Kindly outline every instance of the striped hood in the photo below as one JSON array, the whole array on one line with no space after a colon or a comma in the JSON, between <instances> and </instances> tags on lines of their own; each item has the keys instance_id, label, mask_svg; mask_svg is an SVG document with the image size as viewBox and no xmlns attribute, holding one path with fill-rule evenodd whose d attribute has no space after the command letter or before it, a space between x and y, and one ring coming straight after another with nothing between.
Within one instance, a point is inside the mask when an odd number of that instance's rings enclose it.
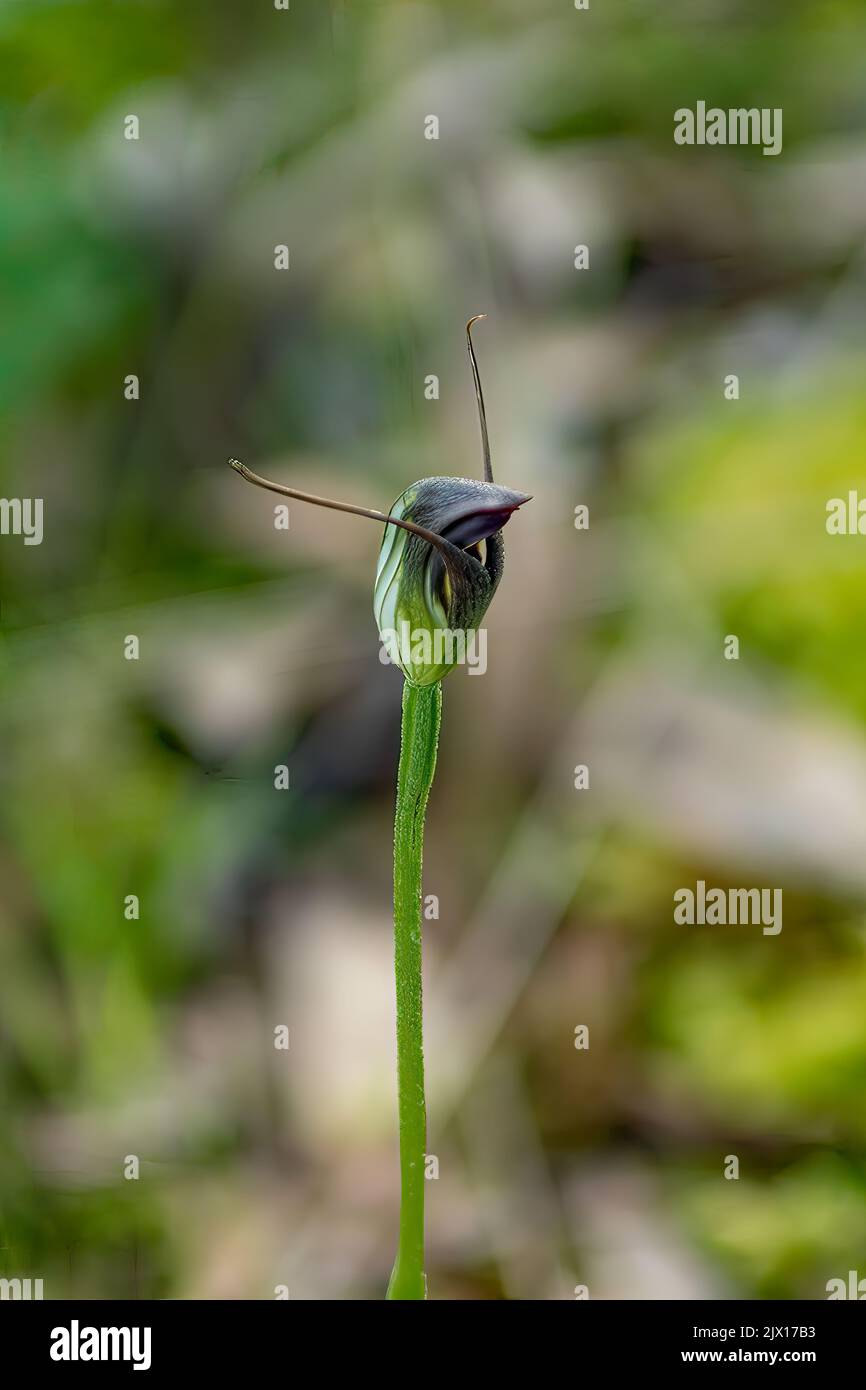
<instances>
[{"instance_id":1,"label":"striped hood","mask_svg":"<svg viewBox=\"0 0 866 1390\"><path fill-rule=\"evenodd\" d=\"M436 632L471 632L479 627L501 577L505 555L501 531L514 511L530 498L493 483L454 477L433 477L420 480L405 490L393 505L388 516L413 523L442 538L439 547L395 525L386 525L378 562L374 596L374 611L380 634L387 646L390 634ZM455 664L413 658L405 649L394 658L411 684L429 685L442 678Z\"/></svg>"}]
</instances>

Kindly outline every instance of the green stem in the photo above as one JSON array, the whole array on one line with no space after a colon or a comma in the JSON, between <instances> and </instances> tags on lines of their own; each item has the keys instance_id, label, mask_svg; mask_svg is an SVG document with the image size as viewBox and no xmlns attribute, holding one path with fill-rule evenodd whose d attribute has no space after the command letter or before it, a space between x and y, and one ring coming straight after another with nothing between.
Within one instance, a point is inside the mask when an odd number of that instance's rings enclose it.
<instances>
[{"instance_id":1,"label":"green stem","mask_svg":"<svg viewBox=\"0 0 866 1390\"><path fill-rule=\"evenodd\" d=\"M419 688L406 682L403 690L401 743L394 830L394 911L401 1203L398 1251L387 1292L387 1299L418 1300L426 1299L426 1277L424 1271L424 1202L426 1123L423 1052L422 1001L421 880L425 811L436 763L442 700L441 683Z\"/></svg>"}]
</instances>

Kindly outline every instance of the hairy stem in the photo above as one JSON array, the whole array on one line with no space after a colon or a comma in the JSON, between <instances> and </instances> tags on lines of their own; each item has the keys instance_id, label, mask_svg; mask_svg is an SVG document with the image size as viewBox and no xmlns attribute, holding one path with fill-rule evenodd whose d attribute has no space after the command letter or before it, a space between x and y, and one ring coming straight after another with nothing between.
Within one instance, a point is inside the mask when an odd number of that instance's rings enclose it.
<instances>
[{"instance_id":1,"label":"hairy stem","mask_svg":"<svg viewBox=\"0 0 866 1390\"><path fill-rule=\"evenodd\" d=\"M424 823L427 801L435 769L441 715L442 695L440 682L421 688L405 683L403 691L401 741L394 832L394 909L401 1204L398 1252L387 1291L388 1299L421 1300L426 1299L426 1279L424 1271L424 1204L426 1121L423 1054L422 997L421 884Z\"/></svg>"}]
</instances>

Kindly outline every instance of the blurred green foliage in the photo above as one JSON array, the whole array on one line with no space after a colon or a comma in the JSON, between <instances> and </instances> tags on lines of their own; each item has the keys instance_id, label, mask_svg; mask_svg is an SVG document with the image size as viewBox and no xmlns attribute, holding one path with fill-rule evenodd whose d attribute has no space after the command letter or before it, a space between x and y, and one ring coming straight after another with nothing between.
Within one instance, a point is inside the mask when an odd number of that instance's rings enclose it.
<instances>
[{"instance_id":1,"label":"blurred green foliage","mask_svg":"<svg viewBox=\"0 0 866 1390\"><path fill-rule=\"evenodd\" d=\"M381 507L425 473L477 473L477 436L461 331L468 314L488 309L481 355L498 477L536 499L506 534L511 560L491 617L491 674L449 681L427 867L444 912L428 933L431 1008L442 999L456 1099L431 1103L432 1138L444 1160L430 1215L433 1295L570 1297L576 1277L614 1297L637 1262L624 1247L609 1281L598 1254L614 1246L621 1191L588 1204L595 1173L618 1172L664 1262L650 1293L812 1298L866 1259L866 957L864 931L866 603L860 542L826 535L825 502L857 486L866 434L862 371L866 15L861 4L666 0L574 11L566 3L293 3L289 12L212 0L41 0L0 10L0 399L5 495L45 497L47 538L40 548L0 539L2 814L0 821L0 1273L45 1277L47 1297L266 1297L288 1277L293 1296L378 1296L396 1219L389 1030L389 837L399 684L377 661L370 602L376 532L293 510L288 536L274 535L268 503L242 493L223 461L235 453L301 486ZM784 108L784 155L674 147L672 111L696 101ZM671 921L671 893L696 880L785 887L785 930L679 928ZM516 865L525 935L492 936L471 974L487 901ZM460 1029L501 985L488 1039L471 1047ZM592 794L558 800L578 759L592 767ZM288 1017L299 1046L275 1065L272 1026ZM273 792L273 767L292 766L292 796ZM591 275L573 271L573 245L591 244ZM465 1000L447 973L468 952ZM720 659L725 634L740 637L739 665ZM289 274L273 271L273 246L291 245ZM578 1022L591 1022L589 1053L571 1045ZM127 113L141 116L141 140L122 140ZM577 503L591 505L590 531L573 531ZM722 378L736 370L742 398L725 401ZM440 141L422 139L429 111L441 117ZM122 659L128 633L140 636L141 660ZM740 1156L739 1182L721 1177L729 1153ZM122 1177L128 1154L142 1159L139 1182ZM440 401L424 399L427 374L440 376ZM140 377L140 401L123 398L129 373Z\"/></svg>"}]
</instances>

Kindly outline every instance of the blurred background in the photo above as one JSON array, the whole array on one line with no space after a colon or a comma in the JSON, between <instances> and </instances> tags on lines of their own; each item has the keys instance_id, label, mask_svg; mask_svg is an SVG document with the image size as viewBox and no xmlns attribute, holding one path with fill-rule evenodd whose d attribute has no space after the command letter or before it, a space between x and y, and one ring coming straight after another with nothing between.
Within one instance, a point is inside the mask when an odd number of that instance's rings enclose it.
<instances>
[{"instance_id":1,"label":"blurred background","mask_svg":"<svg viewBox=\"0 0 866 1390\"><path fill-rule=\"evenodd\" d=\"M424 925L429 1141L440 1175L428 1183L429 1286L434 1299L571 1299L579 1283L595 1298L824 1298L827 1279L866 1272L866 540L826 535L825 505L863 479L866 276L866 15L858 0L706 0L626 0L577 12L569 0L369 0L239 4L213 0L6 0L0 11L0 394L4 496L45 498L44 544L0 538L0 1095L0 1275L43 1277L46 1298L274 1298L381 1298L393 1258L398 1204L389 872L401 678L380 662L370 599L380 532L366 521L292 504L290 531L274 530L273 497L245 486L224 464L229 453L292 485L380 509L425 474L480 474L478 431L463 329L469 313L490 314L476 332L497 480L535 496L506 529L506 573L490 613L487 675L450 675L427 838L424 884L440 911ZM673 110L696 104L783 108L784 153L674 145ZM674 925L673 892L699 879L718 886L783 888L784 930ZM274 790L276 765L290 767L290 791ZM574 269L575 245L590 247L590 270ZM726 635L739 636L740 660L723 659ZM724 399L727 374L739 374L740 400Z\"/></svg>"}]
</instances>

